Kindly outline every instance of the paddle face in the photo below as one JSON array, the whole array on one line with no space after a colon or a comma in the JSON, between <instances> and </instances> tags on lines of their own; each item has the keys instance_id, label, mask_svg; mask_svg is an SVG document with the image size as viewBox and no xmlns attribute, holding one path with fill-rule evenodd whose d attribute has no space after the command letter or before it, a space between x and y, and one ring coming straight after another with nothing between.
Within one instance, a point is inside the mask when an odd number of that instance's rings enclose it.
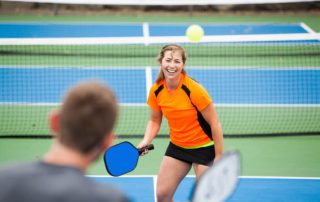
<instances>
[{"instance_id":1,"label":"paddle face","mask_svg":"<svg viewBox=\"0 0 320 202\"><path fill-rule=\"evenodd\" d=\"M196 187L193 197L193 202L220 202L226 200L231 194L234 190L237 184L240 173L240 156L238 152L234 151L230 151L225 153L221 159L213 164L213 166L208 169L201 177Z\"/></svg>"},{"instance_id":2,"label":"paddle face","mask_svg":"<svg viewBox=\"0 0 320 202\"><path fill-rule=\"evenodd\" d=\"M127 173L130 172L136 168L139 158L140 154L146 149L151 150L155 148L152 144L140 149L138 149L133 145L129 142L125 141L118 144L114 145L107 150L104 155L104 162L108 173L112 176L119 176Z\"/></svg>"},{"instance_id":3,"label":"paddle face","mask_svg":"<svg viewBox=\"0 0 320 202\"><path fill-rule=\"evenodd\" d=\"M111 147L105 152L104 156L104 160L107 171L110 175L115 176L119 176L129 172L135 169L136 168L139 157L139 153L137 149L129 142L122 142Z\"/></svg>"}]
</instances>

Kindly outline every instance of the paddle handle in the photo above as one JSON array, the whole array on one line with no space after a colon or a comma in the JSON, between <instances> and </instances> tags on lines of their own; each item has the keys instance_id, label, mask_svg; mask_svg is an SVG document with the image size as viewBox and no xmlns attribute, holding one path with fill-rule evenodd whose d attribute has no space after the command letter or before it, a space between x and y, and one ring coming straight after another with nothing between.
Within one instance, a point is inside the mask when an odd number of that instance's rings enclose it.
<instances>
[{"instance_id":1,"label":"paddle handle","mask_svg":"<svg viewBox=\"0 0 320 202\"><path fill-rule=\"evenodd\" d=\"M149 144L151 145L148 145L144 147L138 149L139 155L141 155L146 149L149 150L153 150L154 149L154 145L153 144Z\"/></svg>"}]
</instances>

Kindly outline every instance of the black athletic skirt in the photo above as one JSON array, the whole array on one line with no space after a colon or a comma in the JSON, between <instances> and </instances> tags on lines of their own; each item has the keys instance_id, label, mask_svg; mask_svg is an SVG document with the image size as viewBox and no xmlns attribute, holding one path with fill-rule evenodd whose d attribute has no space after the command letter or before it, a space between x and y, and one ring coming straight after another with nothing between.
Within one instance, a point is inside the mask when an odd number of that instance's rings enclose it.
<instances>
[{"instance_id":1,"label":"black athletic skirt","mask_svg":"<svg viewBox=\"0 0 320 202\"><path fill-rule=\"evenodd\" d=\"M203 165L209 165L213 162L215 155L214 145L213 145L206 147L199 148L193 149L186 149L173 144L174 143L170 142L167 148L165 155L185 162L190 164L195 163Z\"/></svg>"}]
</instances>

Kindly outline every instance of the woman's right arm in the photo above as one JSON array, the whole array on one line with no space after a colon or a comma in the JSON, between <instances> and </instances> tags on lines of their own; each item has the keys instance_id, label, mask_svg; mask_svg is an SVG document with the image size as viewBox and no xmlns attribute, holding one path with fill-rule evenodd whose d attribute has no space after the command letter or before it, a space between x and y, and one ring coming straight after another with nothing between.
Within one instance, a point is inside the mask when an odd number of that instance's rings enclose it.
<instances>
[{"instance_id":1,"label":"woman's right arm","mask_svg":"<svg viewBox=\"0 0 320 202\"><path fill-rule=\"evenodd\" d=\"M138 148L140 148L149 145L157 134L160 128L162 120L162 113L163 112L152 109L150 109L150 117L148 122L147 125L144 137L144 139L139 143Z\"/></svg>"}]
</instances>

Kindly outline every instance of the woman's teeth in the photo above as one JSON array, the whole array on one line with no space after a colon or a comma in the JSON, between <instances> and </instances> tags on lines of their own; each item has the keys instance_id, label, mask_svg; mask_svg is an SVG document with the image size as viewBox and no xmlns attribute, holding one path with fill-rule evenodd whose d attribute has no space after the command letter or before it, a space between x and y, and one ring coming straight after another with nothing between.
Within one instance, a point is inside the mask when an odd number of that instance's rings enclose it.
<instances>
[{"instance_id":1,"label":"woman's teeth","mask_svg":"<svg viewBox=\"0 0 320 202\"><path fill-rule=\"evenodd\" d=\"M174 69L168 69L166 70L170 73L175 73L177 71Z\"/></svg>"}]
</instances>

